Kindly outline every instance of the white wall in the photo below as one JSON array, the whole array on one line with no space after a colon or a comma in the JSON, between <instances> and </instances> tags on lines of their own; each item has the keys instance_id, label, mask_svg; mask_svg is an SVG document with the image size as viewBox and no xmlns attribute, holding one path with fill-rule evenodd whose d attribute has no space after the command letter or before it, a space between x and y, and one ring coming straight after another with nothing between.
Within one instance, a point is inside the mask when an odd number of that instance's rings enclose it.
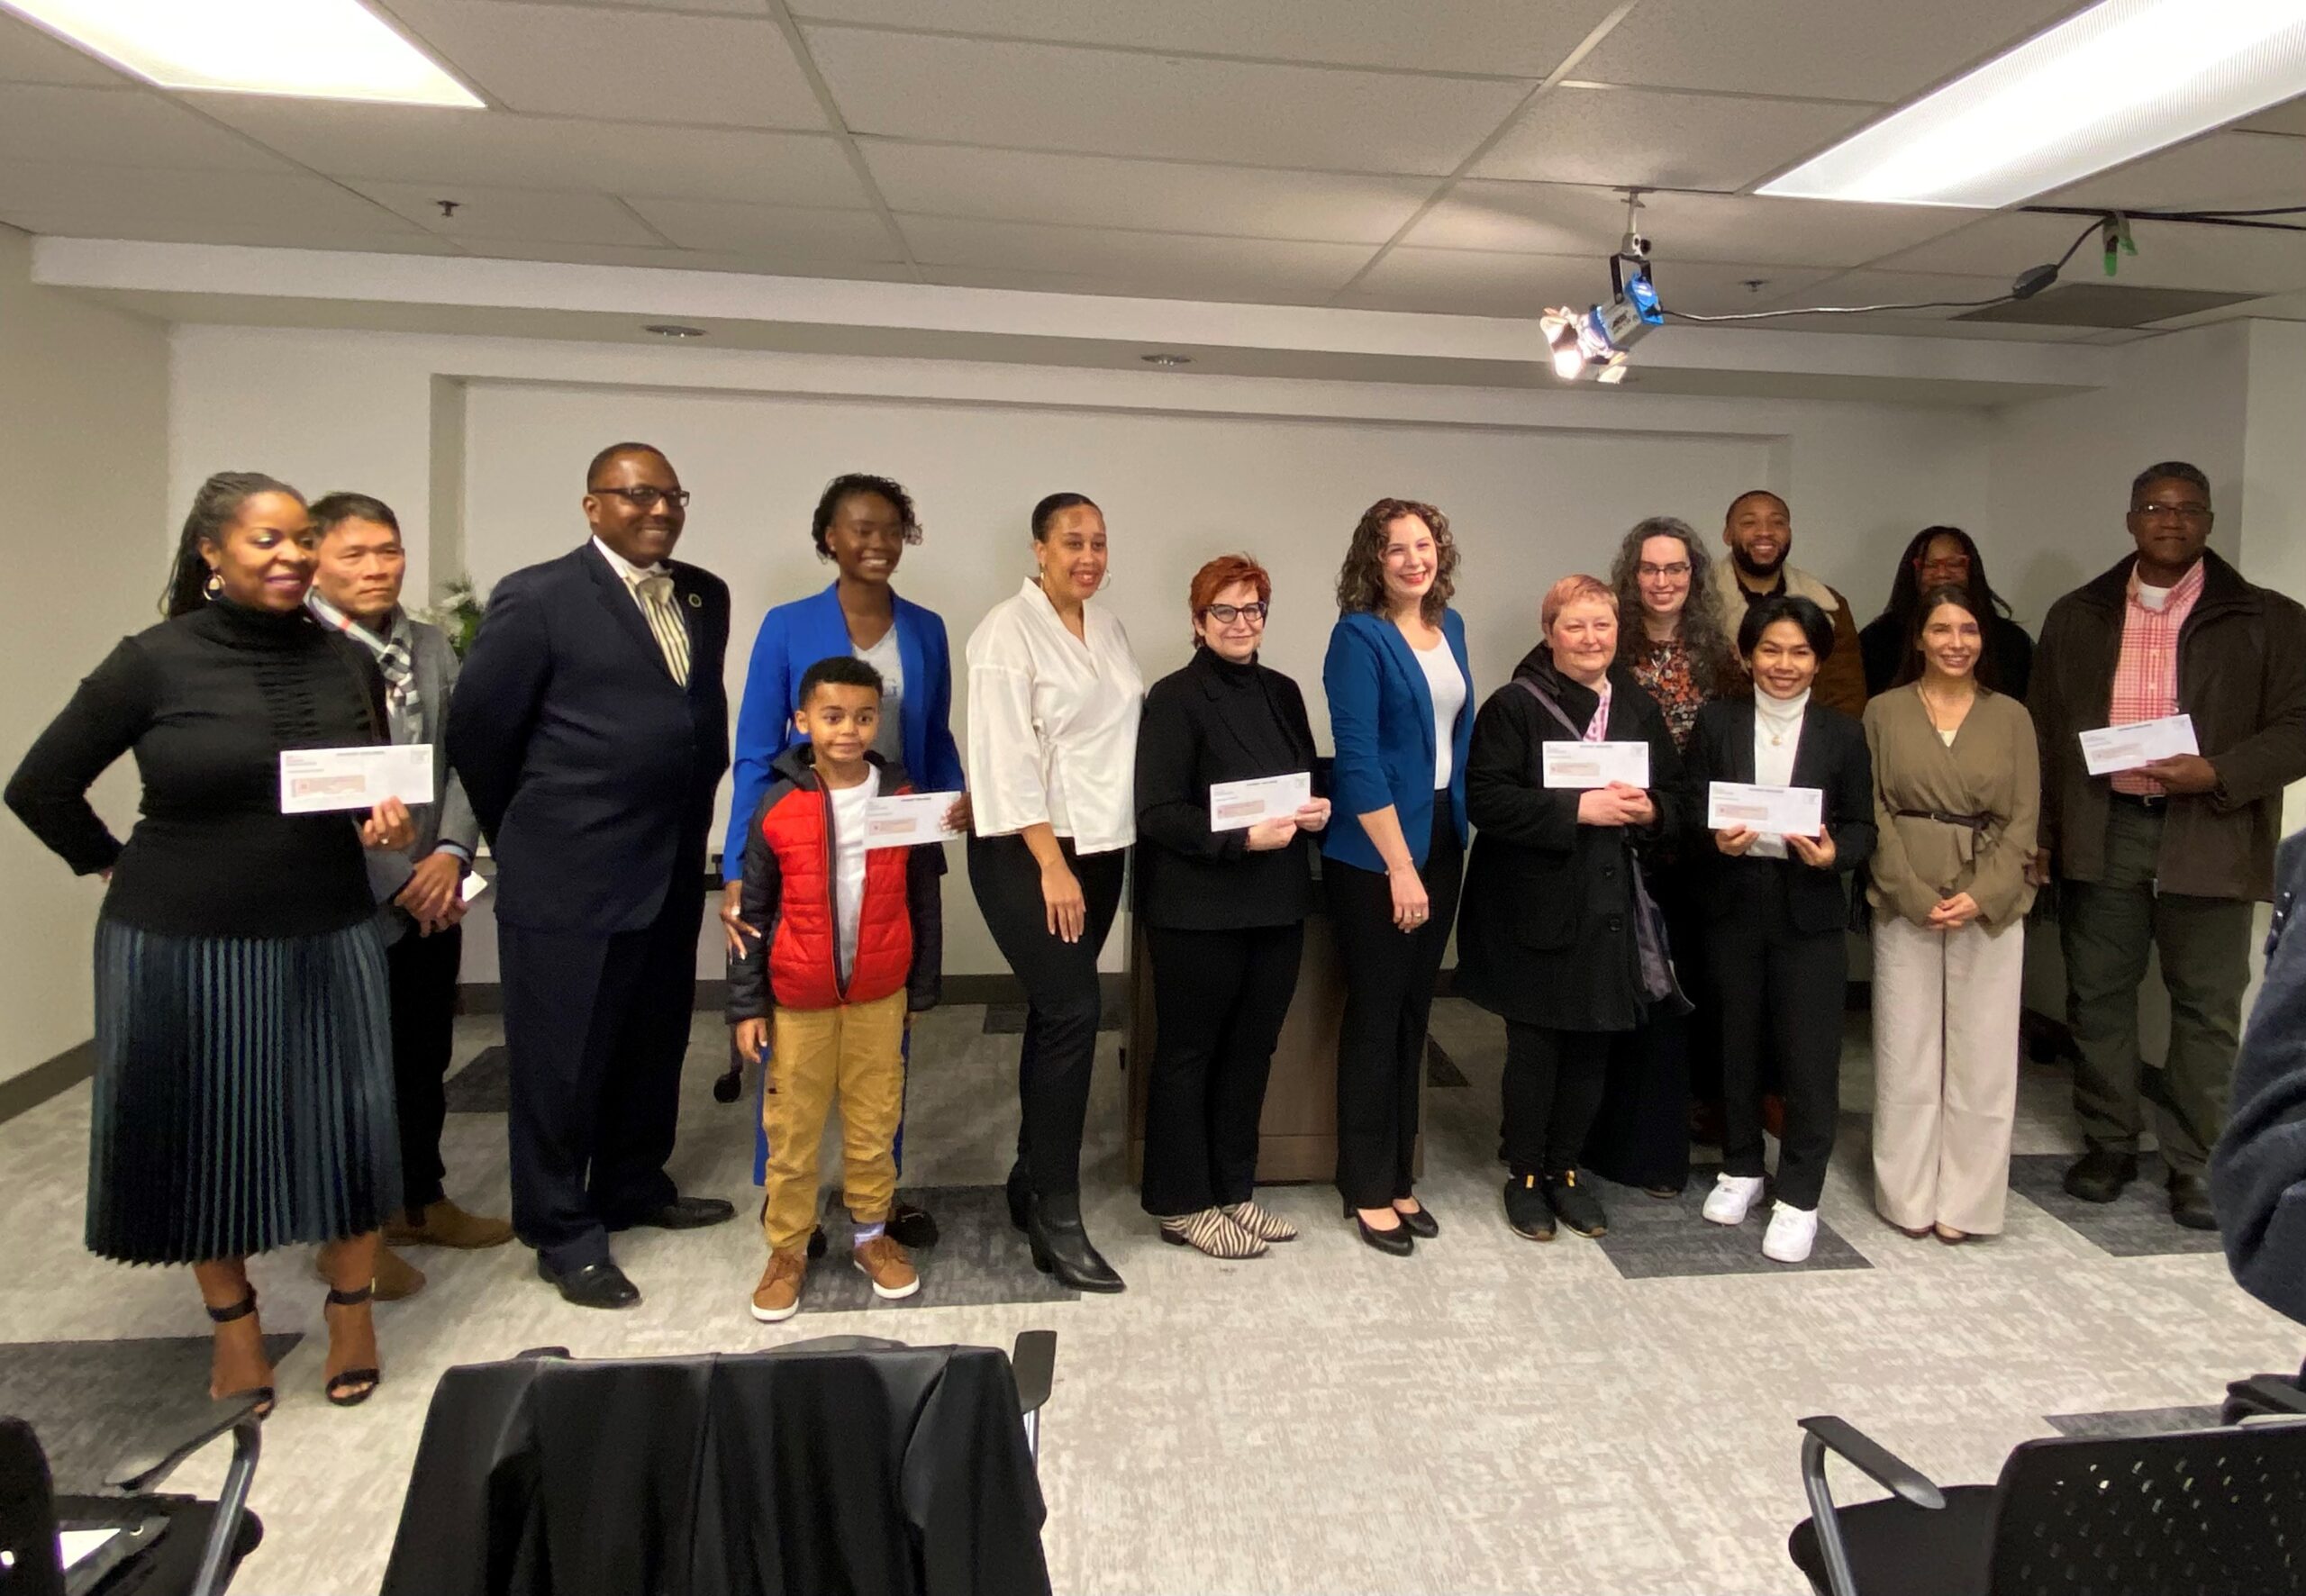
<instances>
[{"instance_id":1,"label":"white wall","mask_svg":"<svg viewBox=\"0 0 2306 1596\"><path fill-rule=\"evenodd\" d=\"M2250 324L2242 502L2238 520L2243 571L2253 580L2306 601L2306 322L2261 322ZM2286 805L2284 831L2306 826L2306 783L2292 787Z\"/></svg>"},{"instance_id":2,"label":"white wall","mask_svg":"<svg viewBox=\"0 0 2306 1596\"><path fill-rule=\"evenodd\" d=\"M15 579L0 586L0 667L12 689L0 698L0 757L9 768L119 637L155 621L169 540L166 473L168 347L164 328L30 282L28 237L0 226L0 476L16 501L10 525ZM102 886L78 878L11 818L0 825L0 1078L14 1075L86 1040L92 1032L90 943ZM98 806L122 835L133 817L134 778L123 766L98 784Z\"/></svg>"}]
</instances>

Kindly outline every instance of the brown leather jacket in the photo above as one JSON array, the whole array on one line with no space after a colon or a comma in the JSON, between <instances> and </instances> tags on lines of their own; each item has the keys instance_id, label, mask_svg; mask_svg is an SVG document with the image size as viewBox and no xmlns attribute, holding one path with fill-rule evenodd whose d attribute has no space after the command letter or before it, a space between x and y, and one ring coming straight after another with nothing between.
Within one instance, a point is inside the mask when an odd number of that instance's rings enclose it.
<instances>
[{"instance_id":1,"label":"brown leather jacket","mask_svg":"<svg viewBox=\"0 0 2306 1596\"><path fill-rule=\"evenodd\" d=\"M2204 586L2180 634L2176 694L2220 781L2211 793L2170 799L2157 874L2157 889L2178 894L2246 901L2270 901L2284 786L2306 777L2306 608L2279 593L2255 585L2213 552L2204 552ZM2107 724L2133 556L2056 603L2044 623L2033 666L2029 703L2039 740L2043 792L2039 839L2061 878L2088 883L2102 878L2110 784L2085 772L2078 734Z\"/></svg>"}]
</instances>

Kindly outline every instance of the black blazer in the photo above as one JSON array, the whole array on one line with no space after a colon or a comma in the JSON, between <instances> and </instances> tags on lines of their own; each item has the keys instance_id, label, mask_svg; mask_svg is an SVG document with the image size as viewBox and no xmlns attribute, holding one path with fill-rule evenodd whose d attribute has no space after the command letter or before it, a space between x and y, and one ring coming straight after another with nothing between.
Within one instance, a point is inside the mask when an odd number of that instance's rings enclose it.
<instances>
[{"instance_id":1,"label":"black blazer","mask_svg":"<svg viewBox=\"0 0 2306 1596\"><path fill-rule=\"evenodd\" d=\"M730 759L723 667L730 619L729 590L718 577L688 564L669 563L677 609L688 628L692 662L686 689L676 683L634 598L608 562L589 541L564 557L512 573L497 585L453 692L445 729L449 756L499 866L496 913L501 922L524 929L603 935L647 928L676 885L701 887L714 792Z\"/></svg>"},{"instance_id":2,"label":"black blazer","mask_svg":"<svg viewBox=\"0 0 2306 1596\"><path fill-rule=\"evenodd\" d=\"M1139 908L1150 925L1186 930L1294 925L1312 911L1313 835L1302 833L1288 848L1251 854L1245 830L1211 831L1207 794L1212 784L1305 772L1316 774L1315 795L1321 795L1313 739L1301 691L1292 678L1259 665L1235 666L1201 647L1185 667L1157 682L1148 692L1140 720L1136 764Z\"/></svg>"},{"instance_id":3,"label":"black blazer","mask_svg":"<svg viewBox=\"0 0 2306 1596\"><path fill-rule=\"evenodd\" d=\"M1876 841L1870 752L1860 722L1812 699L1804 712L1789 785L1821 789L1825 827L1837 850L1832 869L1812 867L1797 858L1730 857L1720 853L1706 826L1708 783L1720 781L1751 784L1755 780L1754 739L1756 712L1752 700L1718 700L1700 709L1688 752L1693 796L1689 857L1702 862L1707 911L1715 920L1754 916L1782 898L1793 927L1810 934L1842 929L1848 920L1844 876L1869 858Z\"/></svg>"}]
</instances>

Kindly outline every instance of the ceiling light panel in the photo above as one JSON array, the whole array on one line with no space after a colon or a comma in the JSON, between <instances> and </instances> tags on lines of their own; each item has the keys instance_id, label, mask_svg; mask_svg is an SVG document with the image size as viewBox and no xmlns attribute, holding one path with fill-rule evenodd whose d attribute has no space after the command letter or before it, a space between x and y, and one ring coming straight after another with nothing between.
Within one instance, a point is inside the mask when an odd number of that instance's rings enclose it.
<instances>
[{"instance_id":1,"label":"ceiling light panel","mask_svg":"<svg viewBox=\"0 0 2306 1596\"><path fill-rule=\"evenodd\" d=\"M1992 209L2011 204L2264 109L2306 90L2306 0L2104 0L1760 187L1764 195L1852 201L1893 202Z\"/></svg>"},{"instance_id":2,"label":"ceiling light panel","mask_svg":"<svg viewBox=\"0 0 2306 1596\"><path fill-rule=\"evenodd\" d=\"M101 58L166 88L478 109L484 103L356 0L0 0L0 7L14 12Z\"/></svg>"}]
</instances>

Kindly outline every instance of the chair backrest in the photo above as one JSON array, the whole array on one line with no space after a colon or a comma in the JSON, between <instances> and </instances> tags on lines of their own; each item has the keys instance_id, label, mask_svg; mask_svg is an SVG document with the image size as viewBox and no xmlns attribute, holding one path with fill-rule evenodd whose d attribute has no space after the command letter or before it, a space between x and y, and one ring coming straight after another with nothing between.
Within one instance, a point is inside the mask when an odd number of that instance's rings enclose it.
<instances>
[{"instance_id":1,"label":"chair backrest","mask_svg":"<svg viewBox=\"0 0 2306 1596\"><path fill-rule=\"evenodd\" d=\"M2007 1459L1999 1482L1989 1588L1993 1596L2102 1596L2115 1591L2184 1592L2186 1596L2276 1596L2306 1591L2306 1419L2119 1438L2046 1438L2021 1443Z\"/></svg>"},{"instance_id":2,"label":"chair backrest","mask_svg":"<svg viewBox=\"0 0 2306 1596\"><path fill-rule=\"evenodd\" d=\"M18 1418L0 1418L0 1548L10 1555L9 1565L0 1569L0 1596L64 1596L65 1582L57 1556L57 1528L50 1478L44 1454L28 1423Z\"/></svg>"}]
</instances>

